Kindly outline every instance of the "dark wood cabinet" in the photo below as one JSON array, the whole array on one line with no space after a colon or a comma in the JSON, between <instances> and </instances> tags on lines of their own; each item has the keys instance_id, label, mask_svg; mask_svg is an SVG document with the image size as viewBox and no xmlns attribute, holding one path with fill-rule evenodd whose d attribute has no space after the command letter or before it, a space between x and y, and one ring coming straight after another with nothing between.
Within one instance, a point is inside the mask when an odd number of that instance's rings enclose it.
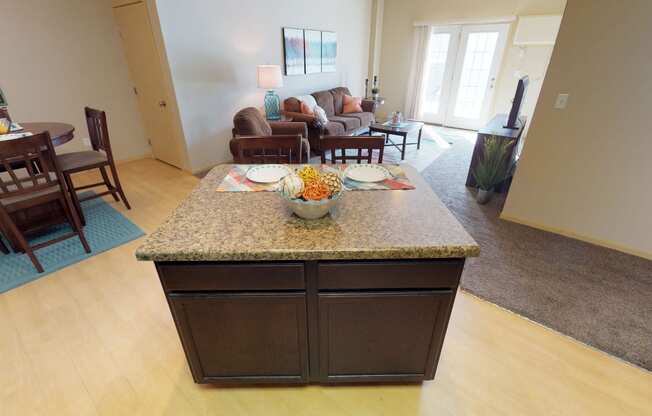
<instances>
[{"instance_id":1,"label":"dark wood cabinet","mask_svg":"<svg viewBox=\"0 0 652 416\"><path fill-rule=\"evenodd\" d=\"M327 382L377 381L417 381L432 378L453 299L452 291L371 292L351 293L319 293L320 359L321 373Z\"/></svg>"},{"instance_id":2,"label":"dark wood cabinet","mask_svg":"<svg viewBox=\"0 0 652 416\"><path fill-rule=\"evenodd\" d=\"M281 383L306 382L308 375L308 356L305 293L272 293L249 294L173 294L168 298L195 381L199 383L224 382L277 382Z\"/></svg>"},{"instance_id":3,"label":"dark wood cabinet","mask_svg":"<svg viewBox=\"0 0 652 416\"><path fill-rule=\"evenodd\" d=\"M465 259L433 259L428 260L307 261L303 262L158 262L157 267L195 382L202 383L414 382L433 379Z\"/></svg>"}]
</instances>

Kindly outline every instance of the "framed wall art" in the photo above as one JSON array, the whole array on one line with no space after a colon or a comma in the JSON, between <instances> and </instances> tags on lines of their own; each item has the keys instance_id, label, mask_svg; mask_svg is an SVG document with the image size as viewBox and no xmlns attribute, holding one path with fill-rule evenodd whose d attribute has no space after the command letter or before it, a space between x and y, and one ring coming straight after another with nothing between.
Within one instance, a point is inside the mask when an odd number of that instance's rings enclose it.
<instances>
[{"instance_id":1,"label":"framed wall art","mask_svg":"<svg viewBox=\"0 0 652 416\"><path fill-rule=\"evenodd\" d=\"M304 37L304 29L287 28L283 28L284 51L285 67L285 75L294 75L305 74L305 60Z\"/></svg>"},{"instance_id":2,"label":"framed wall art","mask_svg":"<svg viewBox=\"0 0 652 416\"><path fill-rule=\"evenodd\" d=\"M336 72L337 50L337 36L336 32L332 32L322 31L322 72Z\"/></svg>"}]
</instances>

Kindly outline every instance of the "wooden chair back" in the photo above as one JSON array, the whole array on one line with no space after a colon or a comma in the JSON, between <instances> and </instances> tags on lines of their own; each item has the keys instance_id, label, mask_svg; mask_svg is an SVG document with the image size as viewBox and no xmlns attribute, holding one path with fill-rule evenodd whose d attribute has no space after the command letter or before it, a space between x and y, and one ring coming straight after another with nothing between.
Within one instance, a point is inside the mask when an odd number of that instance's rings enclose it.
<instances>
[{"instance_id":1,"label":"wooden chair back","mask_svg":"<svg viewBox=\"0 0 652 416\"><path fill-rule=\"evenodd\" d=\"M113 159L111 148L107 123L106 113L103 111L95 109L89 107L85 107L85 115L92 148L96 151L102 151L107 155L107 159L112 163Z\"/></svg>"},{"instance_id":2,"label":"wooden chair back","mask_svg":"<svg viewBox=\"0 0 652 416\"><path fill-rule=\"evenodd\" d=\"M255 164L276 163L300 163L301 159L301 135L277 135L268 137L240 137L237 139L238 149L238 154L237 163Z\"/></svg>"},{"instance_id":3,"label":"wooden chair back","mask_svg":"<svg viewBox=\"0 0 652 416\"><path fill-rule=\"evenodd\" d=\"M321 138L320 142L320 146L322 150L321 160L324 165L326 162L326 153L330 152L331 163L335 164L338 160L342 163L347 163L347 161L352 161L372 163L373 151L378 149L378 159L377 163L382 163L384 151L385 138L381 136L326 136ZM357 155L347 154L346 150L357 150ZM340 155L335 154L337 150L340 150ZM366 154L363 154L363 150L366 150Z\"/></svg>"},{"instance_id":4,"label":"wooden chair back","mask_svg":"<svg viewBox=\"0 0 652 416\"><path fill-rule=\"evenodd\" d=\"M0 164L6 172L0 175L0 200L7 198L40 191L54 187L61 187L62 177L57 162L52 142L48 131L31 136L13 140L0 141Z\"/></svg>"}]
</instances>

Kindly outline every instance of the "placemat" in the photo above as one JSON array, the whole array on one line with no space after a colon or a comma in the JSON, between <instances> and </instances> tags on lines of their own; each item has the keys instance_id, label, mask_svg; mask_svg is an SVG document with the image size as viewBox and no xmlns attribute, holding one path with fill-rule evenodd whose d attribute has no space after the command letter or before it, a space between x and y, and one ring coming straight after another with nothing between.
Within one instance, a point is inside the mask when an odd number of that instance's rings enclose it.
<instances>
[{"instance_id":1,"label":"placemat","mask_svg":"<svg viewBox=\"0 0 652 416\"><path fill-rule=\"evenodd\" d=\"M0 134L0 139L1 141L12 140L18 139L31 136L34 134L30 132L23 132L21 133L9 133L1 135Z\"/></svg>"},{"instance_id":2,"label":"placemat","mask_svg":"<svg viewBox=\"0 0 652 416\"><path fill-rule=\"evenodd\" d=\"M249 168L256 165L234 165L217 188L217 192L273 192L278 190L279 183L269 184L262 184L253 182L246 178L246 174ZM415 189L402 168L398 165L382 164L391 173L392 178L380 182L372 183L364 183L355 181L348 178L343 178L343 185L345 190L352 191L393 190L410 190ZM343 171L348 166L342 163L337 165L321 165L322 170L334 172Z\"/></svg>"}]
</instances>

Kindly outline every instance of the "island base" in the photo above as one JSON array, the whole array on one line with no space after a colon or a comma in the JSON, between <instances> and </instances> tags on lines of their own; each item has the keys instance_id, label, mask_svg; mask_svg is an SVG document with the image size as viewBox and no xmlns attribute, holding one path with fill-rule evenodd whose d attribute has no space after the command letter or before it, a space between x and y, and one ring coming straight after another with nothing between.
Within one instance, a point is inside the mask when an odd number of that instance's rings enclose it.
<instances>
[{"instance_id":1,"label":"island base","mask_svg":"<svg viewBox=\"0 0 652 416\"><path fill-rule=\"evenodd\" d=\"M156 266L195 382L216 384L417 382L434 378L453 304L464 264L464 258L454 259L347 261L235 262L157 262Z\"/></svg>"}]
</instances>

